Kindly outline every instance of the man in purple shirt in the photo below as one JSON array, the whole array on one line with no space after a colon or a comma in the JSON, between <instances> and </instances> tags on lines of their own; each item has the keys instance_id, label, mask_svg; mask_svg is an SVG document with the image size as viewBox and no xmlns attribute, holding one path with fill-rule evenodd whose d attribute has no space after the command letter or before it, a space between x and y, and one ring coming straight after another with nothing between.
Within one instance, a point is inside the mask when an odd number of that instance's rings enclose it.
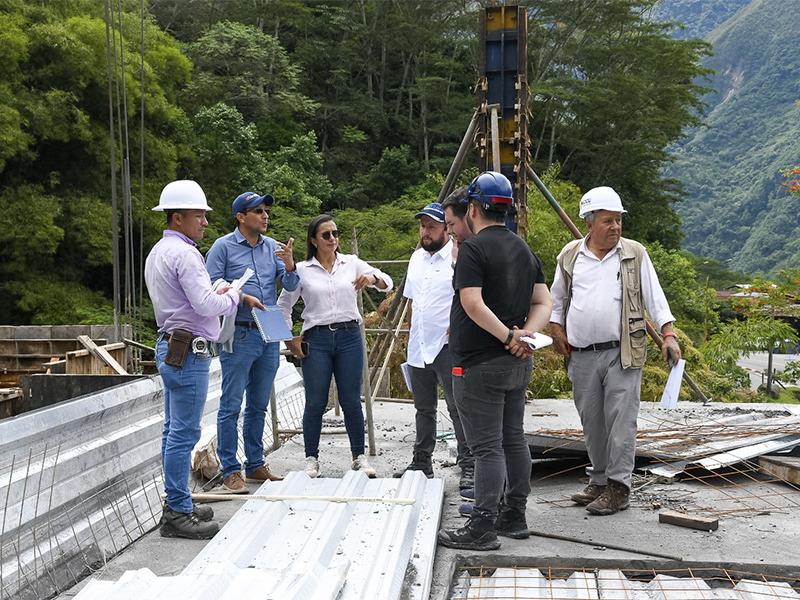
<instances>
[{"instance_id":1,"label":"man in purple shirt","mask_svg":"<svg viewBox=\"0 0 800 600\"><path fill-rule=\"evenodd\" d=\"M263 434L270 393L279 365L279 342L265 343L257 329L250 307L242 305L236 314L232 339L224 342L219 356L222 369L222 387L217 422L217 452L220 460L224 491L236 494L249 493L245 481L258 483L283 479L271 472L264 459ZM249 268L254 272L241 289L270 307L276 304L276 282L280 281L285 290L294 291L300 283L292 255L293 238L283 244L265 235L269 222L269 209L274 202L274 197L245 191L232 202L232 214L237 226L232 232L215 240L206 257L207 269L212 279L230 281L240 278ZM244 475L237 455L238 445L237 425L245 392L246 396L242 433L245 454Z\"/></svg>"},{"instance_id":2,"label":"man in purple shirt","mask_svg":"<svg viewBox=\"0 0 800 600\"><path fill-rule=\"evenodd\" d=\"M210 507L193 505L188 483L191 453L200 436L200 423L207 395L210 359L209 342L217 340L220 331L219 316L235 313L240 301L240 293L228 287L212 290L211 281L196 243L202 239L207 225L206 212L210 210L204 192L196 182L187 180L170 182L162 191L159 203L153 210L167 213L167 227L162 238L149 253L145 266L145 278L160 333L156 347L156 361L164 386L164 426L162 436L162 459L166 500L160 530L162 536L207 539L213 537L219 529ZM241 294L241 299L251 305L261 305L257 298Z\"/></svg>"}]
</instances>

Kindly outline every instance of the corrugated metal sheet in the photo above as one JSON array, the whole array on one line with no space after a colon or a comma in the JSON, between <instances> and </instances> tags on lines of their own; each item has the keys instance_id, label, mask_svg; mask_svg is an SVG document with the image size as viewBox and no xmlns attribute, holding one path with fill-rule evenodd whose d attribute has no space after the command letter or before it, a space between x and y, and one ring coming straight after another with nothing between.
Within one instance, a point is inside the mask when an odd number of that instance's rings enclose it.
<instances>
[{"instance_id":1,"label":"corrugated metal sheet","mask_svg":"<svg viewBox=\"0 0 800 600\"><path fill-rule=\"evenodd\" d=\"M706 580L696 577L679 577L662 573L647 581L628 579L622 571L613 569L586 570L576 571L565 578L547 577L537 568L498 568L491 575L478 577L465 574L459 580L451 597L455 600L489 599L610 600L800 600L800 596L787 581L773 581L743 578L737 581L724 581L730 585L712 587Z\"/></svg>"},{"instance_id":2,"label":"corrugated metal sheet","mask_svg":"<svg viewBox=\"0 0 800 600\"><path fill-rule=\"evenodd\" d=\"M163 417L163 393L160 377L143 379L0 421L0 523L0 581L6 593L22 592L22 597L44 597L70 583L90 564L104 561L152 528L160 518L161 504L158 488L161 482L160 448ZM275 384L278 410L290 425L302 408L302 380L296 368L282 359ZM212 362L203 426L205 431L214 431L221 390L221 372L218 359ZM271 422L267 420L265 431L266 446L271 446Z\"/></svg>"},{"instance_id":3,"label":"corrugated metal sheet","mask_svg":"<svg viewBox=\"0 0 800 600\"><path fill-rule=\"evenodd\" d=\"M369 479L361 473L352 471L340 479L324 478L311 480L302 472L291 472L283 482L267 482L259 488L258 494L379 498L413 498L415 502L409 505L367 502L293 501L267 502L254 499L246 502L236 514L177 577L157 577L147 570L127 572L118 582L91 582L76 596L76 600L140 600L158 597L181 598L253 598L252 593L233 595L231 590L259 590L258 598L279 600L336 599L397 599L426 600L429 594L443 495L443 482L436 479L429 480L420 472L408 471L399 479Z\"/></svg>"}]
</instances>

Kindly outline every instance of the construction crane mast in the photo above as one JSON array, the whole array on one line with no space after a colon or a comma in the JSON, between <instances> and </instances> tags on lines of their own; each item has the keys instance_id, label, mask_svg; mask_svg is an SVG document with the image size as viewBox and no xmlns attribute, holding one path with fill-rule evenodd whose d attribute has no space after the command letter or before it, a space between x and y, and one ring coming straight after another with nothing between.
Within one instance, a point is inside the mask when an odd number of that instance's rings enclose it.
<instances>
[{"instance_id":1,"label":"construction crane mast","mask_svg":"<svg viewBox=\"0 0 800 600\"><path fill-rule=\"evenodd\" d=\"M479 67L481 75L477 88L478 119L476 136L479 152L480 170L494 170L502 173L511 181L514 191L514 209L509 216L508 226L525 240L528 232L527 205L527 177L529 140L527 130L528 85L527 80L527 13L525 7L511 6L486 7L480 11Z\"/></svg>"}]
</instances>

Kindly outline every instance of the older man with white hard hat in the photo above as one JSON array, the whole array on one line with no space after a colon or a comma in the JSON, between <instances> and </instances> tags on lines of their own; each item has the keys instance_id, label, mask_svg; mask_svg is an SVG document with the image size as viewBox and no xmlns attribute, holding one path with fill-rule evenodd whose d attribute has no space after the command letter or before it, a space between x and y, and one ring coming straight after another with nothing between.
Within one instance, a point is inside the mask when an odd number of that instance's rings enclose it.
<instances>
[{"instance_id":1,"label":"older man with white hard hat","mask_svg":"<svg viewBox=\"0 0 800 600\"><path fill-rule=\"evenodd\" d=\"M212 210L201 187L192 180L179 180L167 184L161 194L159 204L152 210L166 213L167 228L146 259L145 278L159 331L156 347L156 363L164 385L164 424L162 436L162 459L166 499L160 530L162 536L201 539L211 538L219 529L210 506L194 506L188 485L191 453L200 436L200 423L207 395L212 341L217 341L220 331L219 316L235 313L241 299L251 305L261 304L257 299L226 286L214 291L202 256L197 248L207 225L206 212Z\"/></svg>"},{"instance_id":2,"label":"older man with white hard hat","mask_svg":"<svg viewBox=\"0 0 800 600\"><path fill-rule=\"evenodd\" d=\"M638 242L622 237L622 215L625 211L619 196L610 186L592 188L581 198L579 215L586 222L589 233L584 239L572 241L559 254L552 288L553 306L551 321L555 349L567 358L567 371L573 386L574 401L580 416L591 466L587 470L590 484L571 499L593 515L609 515L628 508L635 449L642 369L645 362L647 341L645 308L665 338L662 351L665 360L676 361L682 356L672 326L674 319L646 249Z\"/></svg>"}]
</instances>

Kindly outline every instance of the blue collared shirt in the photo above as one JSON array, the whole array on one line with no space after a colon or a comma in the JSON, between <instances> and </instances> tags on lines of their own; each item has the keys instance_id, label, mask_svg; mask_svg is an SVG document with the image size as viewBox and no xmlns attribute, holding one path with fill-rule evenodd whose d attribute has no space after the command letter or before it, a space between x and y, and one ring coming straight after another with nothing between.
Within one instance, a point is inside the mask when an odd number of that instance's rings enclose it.
<instances>
[{"instance_id":1,"label":"blue collared shirt","mask_svg":"<svg viewBox=\"0 0 800 600\"><path fill-rule=\"evenodd\" d=\"M276 302L276 280L280 279L283 288L293 292L299 284L299 277L296 271L287 272L284 262L276 256L277 243L274 239L261 235L256 246L251 246L238 229L217 239L206 255L206 266L212 281L223 279L230 282L242 276L247 268L253 269L254 274L242 288L242 292L257 297L265 305L275 306ZM236 317L236 321L252 321L251 309L243 302L239 307Z\"/></svg>"}]
</instances>

